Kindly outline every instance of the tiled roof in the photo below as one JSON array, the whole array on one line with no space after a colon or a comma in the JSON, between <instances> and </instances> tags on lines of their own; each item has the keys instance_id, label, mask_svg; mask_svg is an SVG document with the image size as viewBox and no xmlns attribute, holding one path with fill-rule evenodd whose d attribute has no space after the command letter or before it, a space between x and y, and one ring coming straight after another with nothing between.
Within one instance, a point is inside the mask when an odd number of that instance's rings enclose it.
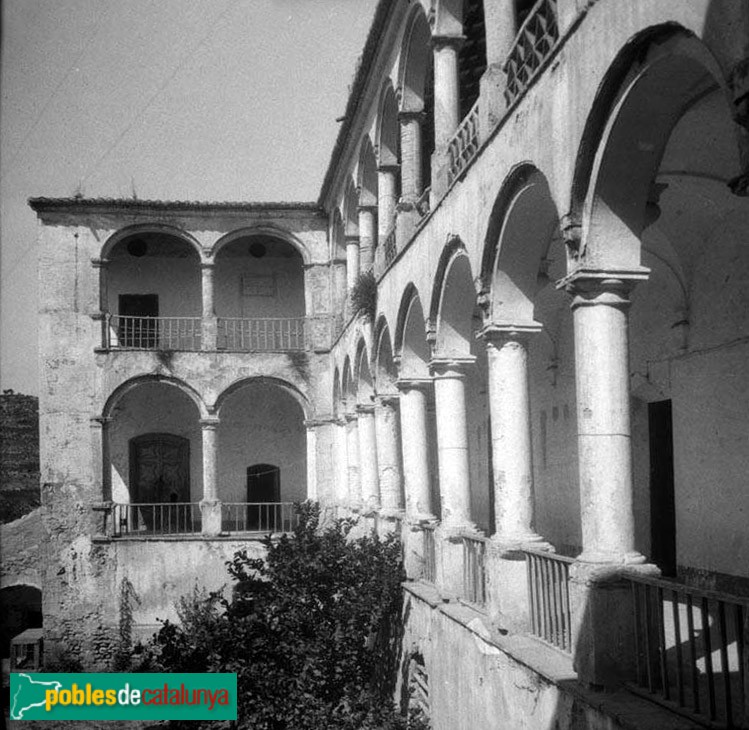
<instances>
[{"instance_id":1,"label":"tiled roof","mask_svg":"<svg viewBox=\"0 0 749 730\"><path fill-rule=\"evenodd\" d=\"M107 208L172 210L177 211L192 210L199 211L210 210L255 212L265 210L296 210L322 214L322 208L315 202L222 202L143 200L135 198L95 198L73 197L63 198L35 197L28 200L30 206L34 211L49 210L56 208Z\"/></svg>"}]
</instances>

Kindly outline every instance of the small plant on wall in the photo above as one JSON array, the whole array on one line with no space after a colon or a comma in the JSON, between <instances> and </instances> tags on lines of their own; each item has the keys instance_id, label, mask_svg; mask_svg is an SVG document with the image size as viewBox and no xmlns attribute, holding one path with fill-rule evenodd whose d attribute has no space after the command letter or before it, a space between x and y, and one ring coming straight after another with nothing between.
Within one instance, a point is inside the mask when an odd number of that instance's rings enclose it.
<instances>
[{"instance_id":1,"label":"small plant on wall","mask_svg":"<svg viewBox=\"0 0 749 730\"><path fill-rule=\"evenodd\" d=\"M355 312L373 322L376 314L377 298L377 283L374 275L370 270L369 271L359 274L350 293L351 304Z\"/></svg>"}]
</instances>

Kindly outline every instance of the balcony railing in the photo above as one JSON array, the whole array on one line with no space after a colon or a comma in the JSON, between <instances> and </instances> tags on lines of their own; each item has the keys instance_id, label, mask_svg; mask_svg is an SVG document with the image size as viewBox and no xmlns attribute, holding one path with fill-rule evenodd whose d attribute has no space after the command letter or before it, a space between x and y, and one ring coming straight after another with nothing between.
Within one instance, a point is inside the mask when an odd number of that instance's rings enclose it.
<instances>
[{"instance_id":1,"label":"balcony railing","mask_svg":"<svg viewBox=\"0 0 749 730\"><path fill-rule=\"evenodd\" d=\"M396 229L394 225L386 236L384 243L384 257L386 266L388 266L396 259L397 252Z\"/></svg>"},{"instance_id":2,"label":"balcony railing","mask_svg":"<svg viewBox=\"0 0 749 730\"><path fill-rule=\"evenodd\" d=\"M423 555L424 559L423 574L423 580L430 583L436 583L436 557L435 530L433 525L425 525L422 527L423 543Z\"/></svg>"},{"instance_id":3,"label":"balcony railing","mask_svg":"<svg viewBox=\"0 0 749 730\"><path fill-rule=\"evenodd\" d=\"M201 319L196 317L147 317L116 315L110 315L109 326L105 329L107 341L103 345L108 349L176 350L201 350Z\"/></svg>"},{"instance_id":4,"label":"balcony railing","mask_svg":"<svg viewBox=\"0 0 749 730\"><path fill-rule=\"evenodd\" d=\"M171 503L114 503L113 508L113 518L112 533L114 537L129 536L156 536L193 534L201 532L201 512L199 503Z\"/></svg>"},{"instance_id":5,"label":"balcony railing","mask_svg":"<svg viewBox=\"0 0 749 730\"><path fill-rule=\"evenodd\" d=\"M749 656L749 600L710 591L702 591L664 580L638 576L628 576L632 589L637 659L637 686L657 698L710 721L711 727L740 728L749 716L749 693L747 689L746 663Z\"/></svg>"},{"instance_id":6,"label":"balcony railing","mask_svg":"<svg viewBox=\"0 0 749 730\"><path fill-rule=\"evenodd\" d=\"M269 533L290 532L298 522L298 516L291 501L280 503L222 503L221 507L222 515L221 522L222 532L237 533L258 532Z\"/></svg>"},{"instance_id":7,"label":"balcony railing","mask_svg":"<svg viewBox=\"0 0 749 730\"><path fill-rule=\"evenodd\" d=\"M527 562L528 588L530 607L531 633L568 653L572 651L571 620L569 592L569 566L574 559L547 552L524 550Z\"/></svg>"},{"instance_id":8,"label":"balcony railing","mask_svg":"<svg viewBox=\"0 0 749 730\"><path fill-rule=\"evenodd\" d=\"M236 351L259 351L271 352L304 350L305 346L304 326L305 318L258 318L254 319L234 318L218 318L218 325L217 348Z\"/></svg>"},{"instance_id":9,"label":"balcony railing","mask_svg":"<svg viewBox=\"0 0 749 730\"><path fill-rule=\"evenodd\" d=\"M450 142L448 148L449 157L448 184L451 184L458 177L478 151L479 145L479 100L474 105L460 124Z\"/></svg>"},{"instance_id":10,"label":"balcony railing","mask_svg":"<svg viewBox=\"0 0 749 730\"><path fill-rule=\"evenodd\" d=\"M485 565L486 539L466 536L462 536L463 546L463 599L468 602L483 607L486 602L486 574Z\"/></svg>"},{"instance_id":11,"label":"balcony railing","mask_svg":"<svg viewBox=\"0 0 749 730\"><path fill-rule=\"evenodd\" d=\"M538 0L528 15L517 34L512 48L504 65L507 80L504 99L509 107L529 85L540 70L545 60L549 57L559 38L559 31L556 0Z\"/></svg>"}]
</instances>

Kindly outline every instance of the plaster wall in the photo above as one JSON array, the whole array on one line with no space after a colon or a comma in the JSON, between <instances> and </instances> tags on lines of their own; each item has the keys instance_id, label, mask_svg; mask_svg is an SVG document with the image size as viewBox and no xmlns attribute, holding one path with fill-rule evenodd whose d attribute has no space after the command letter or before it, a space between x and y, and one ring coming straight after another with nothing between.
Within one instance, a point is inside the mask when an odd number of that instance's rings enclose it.
<instances>
[{"instance_id":1,"label":"plaster wall","mask_svg":"<svg viewBox=\"0 0 749 730\"><path fill-rule=\"evenodd\" d=\"M117 541L113 548L116 563L115 576L117 595L112 597L111 620L117 621L124 602L129 602L133 620L135 637L147 638L165 620L178 621L176 608L180 597L189 597L196 587L208 591L230 591L232 583L224 565L240 550L246 550L250 558L264 558L266 551L261 541L241 540L181 540L177 541L139 540Z\"/></svg>"},{"instance_id":2,"label":"plaster wall","mask_svg":"<svg viewBox=\"0 0 749 730\"><path fill-rule=\"evenodd\" d=\"M159 316L164 317L188 316L193 317L201 317L201 273L198 260L196 255L186 258L151 256L133 257L125 253L112 258L107 270L109 312L113 314L119 313L119 295L124 294L158 294Z\"/></svg>"},{"instance_id":3,"label":"plaster wall","mask_svg":"<svg viewBox=\"0 0 749 730\"><path fill-rule=\"evenodd\" d=\"M303 317L305 313L305 284L301 258L298 254L290 258L270 255L257 259L246 256L232 256L220 254L217 259L215 278L215 309L218 317L262 318L267 317ZM250 295L243 291L243 278L249 275L273 278L273 296L260 296Z\"/></svg>"},{"instance_id":4,"label":"plaster wall","mask_svg":"<svg viewBox=\"0 0 749 730\"><path fill-rule=\"evenodd\" d=\"M260 463L269 464L280 467L280 501L303 501L307 496L307 432L303 423L304 415L300 406L292 397L279 388L255 384L242 389L230 396L221 409L218 436L219 495L222 500L233 502L247 502L247 467Z\"/></svg>"}]
</instances>

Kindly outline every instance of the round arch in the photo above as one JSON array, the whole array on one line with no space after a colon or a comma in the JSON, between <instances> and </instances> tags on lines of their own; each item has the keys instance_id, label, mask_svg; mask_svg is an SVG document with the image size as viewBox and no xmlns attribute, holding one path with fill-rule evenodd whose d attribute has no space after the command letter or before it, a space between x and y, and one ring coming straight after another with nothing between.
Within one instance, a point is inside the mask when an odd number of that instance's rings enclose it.
<instances>
[{"instance_id":1,"label":"round arch","mask_svg":"<svg viewBox=\"0 0 749 730\"><path fill-rule=\"evenodd\" d=\"M200 419L208 416L208 410L200 394L185 382L174 377L157 374L148 374L130 379L119 385L109 396L102 410L102 418L110 418L115 408L124 396L141 386L147 384L163 384L175 388L188 396L198 409Z\"/></svg>"},{"instance_id":2,"label":"round arch","mask_svg":"<svg viewBox=\"0 0 749 730\"><path fill-rule=\"evenodd\" d=\"M351 361L350 357L346 356L343 367L341 392L345 411L352 410L356 402L356 381L353 376Z\"/></svg>"},{"instance_id":3,"label":"round arch","mask_svg":"<svg viewBox=\"0 0 749 730\"><path fill-rule=\"evenodd\" d=\"M375 384L378 395L396 393L397 372L393 356L393 351L389 327L385 316L381 315L377 323L374 340L375 344L374 362L375 368Z\"/></svg>"},{"instance_id":4,"label":"round arch","mask_svg":"<svg viewBox=\"0 0 749 730\"><path fill-rule=\"evenodd\" d=\"M215 402L214 409L215 413L220 416L221 409L228 399L235 393L246 387L259 384L275 386L291 396L299 405L306 419L310 418L311 414L311 407L308 399L296 386L285 380L270 376L252 376L254 377L242 378L232 383L220 393Z\"/></svg>"},{"instance_id":5,"label":"round arch","mask_svg":"<svg viewBox=\"0 0 749 730\"><path fill-rule=\"evenodd\" d=\"M379 156L378 162L380 166L397 165L400 159L400 132L398 120L398 102L390 79L386 78L381 92L377 120L376 137Z\"/></svg>"},{"instance_id":6,"label":"round arch","mask_svg":"<svg viewBox=\"0 0 749 730\"><path fill-rule=\"evenodd\" d=\"M376 206L378 202L378 185L377 162L371 140L369 136L365 135L362 141L360 151L357 174L358 186L359 191L358 202L359 206Z\"/></svg>"},{"instance_id":7,"label":"round arch","mask_svg":"<svg viewBox=\"0 0 749 730\"><path fill-rule=\"evenodd\" d=\"M347 236L354 236L358 235L358 215L357 211L358 203L358 197L353 179L350 176L346 184L343 202L343 212L344 234Z\"/></svg>"},{"instance_id":8,"label":"round arch","mask_svg":"<svg viewBox=\"0 0 749 730\"><path fill-rule=\"evenodd\" d=\"M185 242L196 253L200 260L204 260L204 252L200 243L194 236L179 228L166 224L154 222L130 225L118 230L107 239L102 246L100 254L100 259L107 259L115 247L124 240L133 236L145 234L159 234L171 236Z\"/></svg>"},{"instance_id":9,"label":"round arch","mask_svg":"<svg viewBox=\"0 0 749 730\"><path fill-rule=\"evenodd\" d=\"M698 38L678 24L670 23L646 29L631 39L620 52L606 74L598 92L584 130L576 162L570 202L570 225L580 233L573 233L570 254L573 264L580 261L587 267L635 270L640 267L640 236L649 223L647 213L648 203L656 202L659 192L653 184L671 133L686 110L706 95L720 89L728 96L727 87L718 63L709 50Z\"/></svg>"},{"instance_id":10,"label":"round arch","mask_svg":"<svg viewBox=\"0 0 749 730\"><path fill-rule=\"evenodd\" d=\"M421 298L415 285L409 284L403 293L397 321L395 345L395 353L400 361L399 373L401 377L416 378L429 378L428 366L430 358L430 349L427 340L427 331L426 320L421 302Z\"/></svg>"},{"instance_id":11,"label":"round arch","mask_svg":"<svg viewBox=\"0 0 749 730\"><path fill-rule=\"evenodd\" d=\"M483 251L481 277L483 293L488 293L487 314L489 321L498 324L533 325L534 298L540 287L548 282L547 270L548 266L547 253L553 241L560 241L559 216L545 176L533 165L525 163L513 169L503 185L491 213Z\"/></svg>"},{"instance_id":12,"label":"round arch","mask_svg":"<svg viewBox=\"0 0 749 730\"><path fill-rule=\"evenodd\" d=\"M442 356L469 356L473 338L472 318L477 305L475 285L467 252L463 243L459 238L453 237L446 245L441 255L434 282L430 307L430 319L435 325L435 352Z\"/></svg>"},{"instance_id":13,"label":"round arch","mask_svg":"<svg viewBox=\"0 0 749 730\"><path fill-rule=\"evenodd\" d=\"M426 14L420 4L416 3L413 8L406 24L407 30L404 37L400 55L398 74L398 84L401 91L401 98L400 111L407 112L417 112L424 111L426 86L431 60L431 33Z\"/></svg>"},{"instance_id":14,"label":"round arch","mask_svg":"<svg viewBox=\"0 0 749 730\"><path fill-rule=\"evenodd\" d=\"M354 378L356 382L357 400L363 404L371 403L374 396L374 384L371 371L369 353L363 337L361 337L357 344L354 368Z\"/></svg>"},{"instance_id":15,"label":"round arch","mask_svg":"<svg viewBox=\"0 0 749 730\"><path fill-rule=\"evenodd\" d=\"M215 242L210 251L210 255L214 260L221 250L229 244L239 239L257 236L264 236L276 238L287 243L296 249L301 256L305 265L309 264L311 260L309 252L306 247L294 234L280 227L268 224L263 224L237 229L225 235Z\"/></svg>"}]
</instances>

